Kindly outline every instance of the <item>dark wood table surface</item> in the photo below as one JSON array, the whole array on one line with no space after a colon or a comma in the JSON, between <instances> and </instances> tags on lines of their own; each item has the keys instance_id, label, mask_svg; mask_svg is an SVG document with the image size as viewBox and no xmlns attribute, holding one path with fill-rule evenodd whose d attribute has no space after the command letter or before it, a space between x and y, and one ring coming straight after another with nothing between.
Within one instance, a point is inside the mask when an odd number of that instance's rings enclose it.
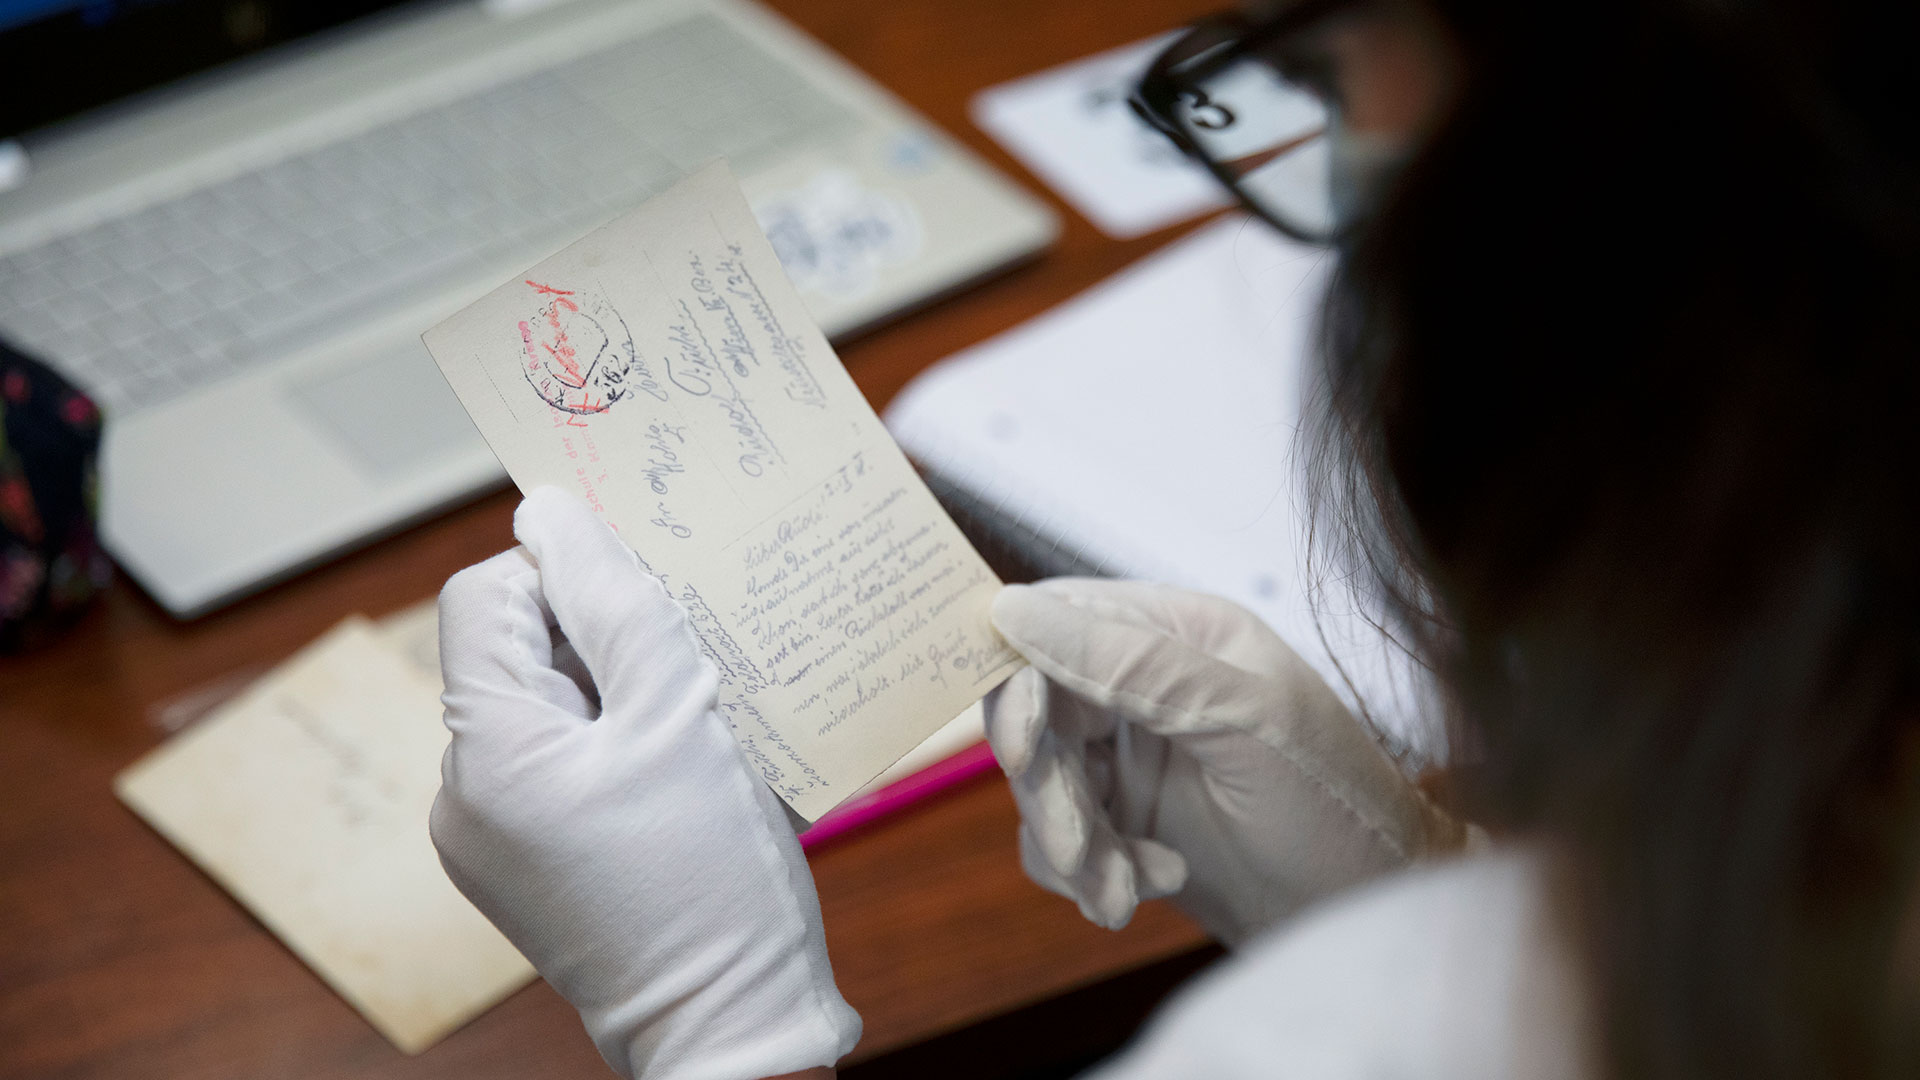
<instances>
[{"instance_id":1,"label":"dark wood table surface","mask_svg":"<svg viewBox=\"0 0 1920 1080\"><path fill-rule=\"evenodd\" d=\"M400 1055L236 903L112 797L111 777L165 737L157 710L198 689L274 664L350 613L384 614L431 595L450 573L510 545L511 494L501 492L196 622L176 622L124 580L75 628L39 652L0 659L0 1077L528 1077L607 1075L569 1007L538 981L417 1058ZM1071 904L1031 886L1017 866L1015 809L1001 779L984 778L824 849L813 858L832 958L843 991L867 1022L857 1061L1198 948L1203 935L1165 904L1147 904L1127 929L1113 934L1084 923ZM1172 27L1205 11L1195 0L890 0L774 0L773 6L1060 209L1064 230L1058 244L1031 264L839 347L847 368L877 408L928 364L1057 304L1165 242L1179 229L1125 243L1109 240L1049 193L968 122L966 102L980 88Z\"/></svg>"}]
</instances>

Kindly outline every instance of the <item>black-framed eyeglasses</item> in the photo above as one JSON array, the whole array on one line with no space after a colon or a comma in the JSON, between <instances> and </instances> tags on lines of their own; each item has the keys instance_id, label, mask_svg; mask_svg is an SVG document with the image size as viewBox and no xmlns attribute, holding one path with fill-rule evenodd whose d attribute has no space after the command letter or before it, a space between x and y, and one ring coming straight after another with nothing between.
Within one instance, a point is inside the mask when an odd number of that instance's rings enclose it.
<instances>
[{"instance_id":1,"label":"black-framed eyeglasses","mask_svg":"<svg viewBox=\"0 0 1920 1080\"><path fill-rule=\"evenodd\" d=\"M1203 164L1247 207L1289 236L1312 243L1332 243L1355 215L1364 180L1343 167L1340 97L1326 58L1312 49L1294 48L1295 40L1341 9L1353 6L1355 0L1305 0L1270 18L1258 21L1236 13L1219 14L1198 23L1154 58L1129 102L1143 120L1169 137L1182 152Z\"/></svg>"}]
</instances>

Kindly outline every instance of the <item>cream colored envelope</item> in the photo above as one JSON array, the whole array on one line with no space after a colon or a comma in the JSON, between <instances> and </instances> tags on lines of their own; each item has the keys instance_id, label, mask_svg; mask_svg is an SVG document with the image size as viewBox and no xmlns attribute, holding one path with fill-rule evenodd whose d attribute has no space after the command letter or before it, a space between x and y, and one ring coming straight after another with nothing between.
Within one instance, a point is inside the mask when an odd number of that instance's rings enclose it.
<instances>
[{"instance_id":1,"label":"cream colored envelope","mask_svg":"<svg viewBox=\"0 0 1920 1080\"><path fill-rule=\"evenodd\" d=\"M416 1054L530 980L532 968L446 878L426 831L429 808L439 785L439 761L449 736L440 720L438 674L410 659L386 632L359 617L344 622L232 700L122 773L114 785L120 798L222 885L402 1051Z\"/></svg>"}]
</instances>

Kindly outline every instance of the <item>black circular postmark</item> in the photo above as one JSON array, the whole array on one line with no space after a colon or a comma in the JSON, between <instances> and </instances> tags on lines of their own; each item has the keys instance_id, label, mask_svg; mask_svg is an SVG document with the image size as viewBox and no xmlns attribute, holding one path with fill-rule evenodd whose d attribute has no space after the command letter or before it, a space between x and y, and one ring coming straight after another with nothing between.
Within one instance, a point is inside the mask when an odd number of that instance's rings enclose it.
<instances>
[{"instance_id":1,"label":"black circular postmark","mask_svg":"<svg viewBox=\"0 0 1920 1080\"><path fill-rule=\"evenodd\" d=\"M592 295L528 280L524 282L540 300L537 312L518 323L525 351L523 375L538 396L552 408L578 417L601 414L634 392L633 377L637 349L623 319L604 300Z\"/></svg>"}]
</instances>

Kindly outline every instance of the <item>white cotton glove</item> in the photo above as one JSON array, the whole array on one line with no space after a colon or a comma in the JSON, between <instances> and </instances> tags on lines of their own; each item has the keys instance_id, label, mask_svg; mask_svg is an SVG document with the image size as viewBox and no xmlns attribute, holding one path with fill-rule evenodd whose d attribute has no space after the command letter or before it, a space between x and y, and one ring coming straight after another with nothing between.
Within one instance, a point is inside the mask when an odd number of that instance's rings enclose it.
<instances>
[{"instance_id":1,"label":"white cotton glove","mask_svg":"<svg viewBox=\"0 0 1920 1080\"><path fill-rule=\"evenodd\" d=\"M1105 580L1065 578L1003 589L991 609L995 626L1030 663L988 701L986 732L1020 807L1022 864L1037 884L1076 901L1087 919L1112 929L1125 925L1139 900L1168 896L1225 943L1239 943L1316 898L1463 842L1463 828L1424 799L1314 671L1256 616L1226 600L1163 586Z\"/></svg>"},{"instance_id":2,"label":"white cotton glove","mask_svg":"<svg viewBox=\"0 0 1920 1080\"><path fill-rule=\"evenodd\" d=\"M621 1074L663 1080L747 1080L833 1064L857 1043L861 1022L837 991L828 962L815 887L784 808L750 767L715 708L717 675L701 654L681 609L609 528L572 495L542 487L520 505L513 526L522 546L454 575L439 598L445 717L452 734L431 819L431 833L449 877L577 1010L604 1058ZM566 674L576 657L591 685Z\"/></svg>"}]
</instances>

